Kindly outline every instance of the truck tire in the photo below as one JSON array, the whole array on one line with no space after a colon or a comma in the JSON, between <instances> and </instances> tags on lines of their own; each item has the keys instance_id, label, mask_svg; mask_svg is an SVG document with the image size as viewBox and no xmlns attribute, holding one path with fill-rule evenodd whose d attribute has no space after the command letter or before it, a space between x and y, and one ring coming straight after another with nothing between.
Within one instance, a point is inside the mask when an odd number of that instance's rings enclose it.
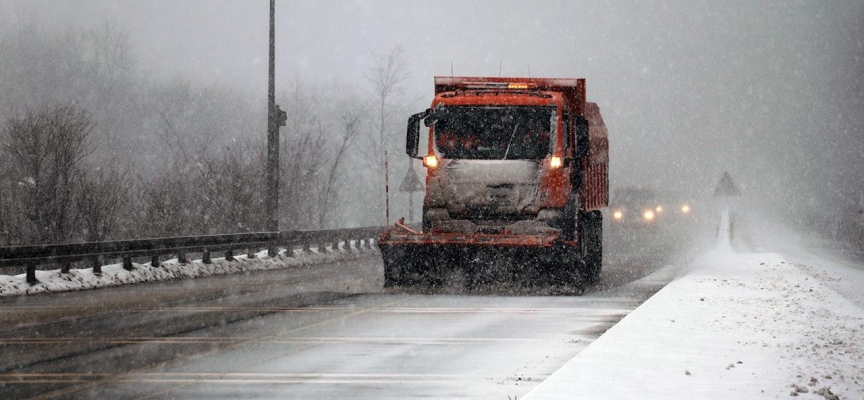
<instances>
[{"instance_id":1,"label":"truck tire","mask_svg":"<svg viewBox=\"0 0 864 400\"><path fill-rule=\"evenodd\" d=\"M602 255L603 249L602 232L603 228L602 221L602 213L598 210L581 213L580 220L581 224L581 247L583 260L585 261L585 269L583 272L583 277L587 283L595 283L599 281L602 269Z\"/></svg>"}]
</instances>

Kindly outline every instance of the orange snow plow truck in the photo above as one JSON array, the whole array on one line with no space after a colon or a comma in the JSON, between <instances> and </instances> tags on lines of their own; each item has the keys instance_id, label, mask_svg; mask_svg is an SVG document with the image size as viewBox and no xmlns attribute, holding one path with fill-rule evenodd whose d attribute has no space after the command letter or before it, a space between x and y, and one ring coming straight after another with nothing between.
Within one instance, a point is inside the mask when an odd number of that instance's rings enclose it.
<instances>
[{"instance_id":1,"label":"orange snow plow truck","mask_svg":"<svg viewBox=\"0 0 864 400\"><path fill-rule=\"evenodd\" d=\"M584 286L599 279L602 265L602 208L608 205L608 133L597 105L586 101L585 79L472 77L435 77L435 96L431 108L408 118L406 153L411 157L422 160L427 172L421 232L400 222L382 232L378 244L384 260L385 286L423 284L437 286L454 270L463 270L465 284L469 289L495 275L527 278L531 284ZM423 131L425 156L420 155L421 122L430 129Z\"/></svg>"}]
</instances>

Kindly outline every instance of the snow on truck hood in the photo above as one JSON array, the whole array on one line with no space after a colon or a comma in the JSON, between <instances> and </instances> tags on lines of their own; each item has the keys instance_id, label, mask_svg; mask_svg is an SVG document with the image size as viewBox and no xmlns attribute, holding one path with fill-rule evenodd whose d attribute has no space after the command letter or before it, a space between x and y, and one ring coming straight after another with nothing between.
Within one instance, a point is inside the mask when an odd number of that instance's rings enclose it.
<instances>
[{"instance_id":1,"label":"snow on truck hood","mask_svg":"<svg viewBox=\"0 0 864 400\"><path fill-rule=\"evenodd\" d=\"M455 214L479 212L490 215L523 214L536 213L535 200L538 194L541 175L540 161L535 160L449 160L442 168L432 189L437 192L437 204Z\"/></svg>"}]
</instances>

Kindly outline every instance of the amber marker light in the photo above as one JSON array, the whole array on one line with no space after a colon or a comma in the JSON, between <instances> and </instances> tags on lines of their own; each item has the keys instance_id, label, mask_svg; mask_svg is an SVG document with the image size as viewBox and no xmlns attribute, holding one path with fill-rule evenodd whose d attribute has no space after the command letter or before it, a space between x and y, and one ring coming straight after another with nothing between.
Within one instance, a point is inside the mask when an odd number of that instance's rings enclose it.
<instances>
[{"instance_id":1,"label":"amber marker light","mask_svg":"<svg viewBox=\"0 0 864 400\"><path fill-rule=\"evenodd\" d=\"M651 210L648 210L644 212L643 217L646 221L653 221L655 217L655 213Z\"/></svg>"},{"instance_id":2,"label":"amber marker light","mask_svg":"<svg viewBox=\"0 0 864 400\"><path fill-rule=\"evenodd\" d=\"M438 165L438 160L436 156L434 155L431 155L424 157L423 162L424 166L428 168L436 168Z\"/></svg>"},{"instance_id":3,"label":"amber marker light","mask_svg":"<svg viewBox=\"0 0 864 400\"><path fill-rule=\"evenodd\" d=\"M550 160L550 167L554 169L560 168L563 165L561 157L556 156L552 156Z\"/></svg>"}]
</instances>

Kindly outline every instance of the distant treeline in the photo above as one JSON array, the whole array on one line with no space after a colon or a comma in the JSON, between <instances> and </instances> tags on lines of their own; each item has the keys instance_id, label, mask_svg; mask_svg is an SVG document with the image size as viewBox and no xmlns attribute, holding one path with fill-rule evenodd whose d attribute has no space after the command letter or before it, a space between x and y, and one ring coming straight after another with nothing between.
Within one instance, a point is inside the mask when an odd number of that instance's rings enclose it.
<instances>
[{"instance_id":1,"label":"distant treeline","mask_svg":"<svg viewBox=\"0 0 864 400\"><path fill-rule=\"evenodd\" d=\"M94 30L71 30L59 36L33 27L0 32L0 103L0 245L50 243L255 231L264 229L266 101L233 90L203 85L187 79L158 80L147 76L136 64L129 35L119 26L107 22ZM288 111L287 126L281 129L281 195L280 225L282 229L320 229L353 225L374 225L383 223L383 153L398 154L406 111L401 109L400 88L408 70L398 46L390 54L375 56L366 83L297 83L276 97L282 109Z\"/></svg>"}]
</instances>

